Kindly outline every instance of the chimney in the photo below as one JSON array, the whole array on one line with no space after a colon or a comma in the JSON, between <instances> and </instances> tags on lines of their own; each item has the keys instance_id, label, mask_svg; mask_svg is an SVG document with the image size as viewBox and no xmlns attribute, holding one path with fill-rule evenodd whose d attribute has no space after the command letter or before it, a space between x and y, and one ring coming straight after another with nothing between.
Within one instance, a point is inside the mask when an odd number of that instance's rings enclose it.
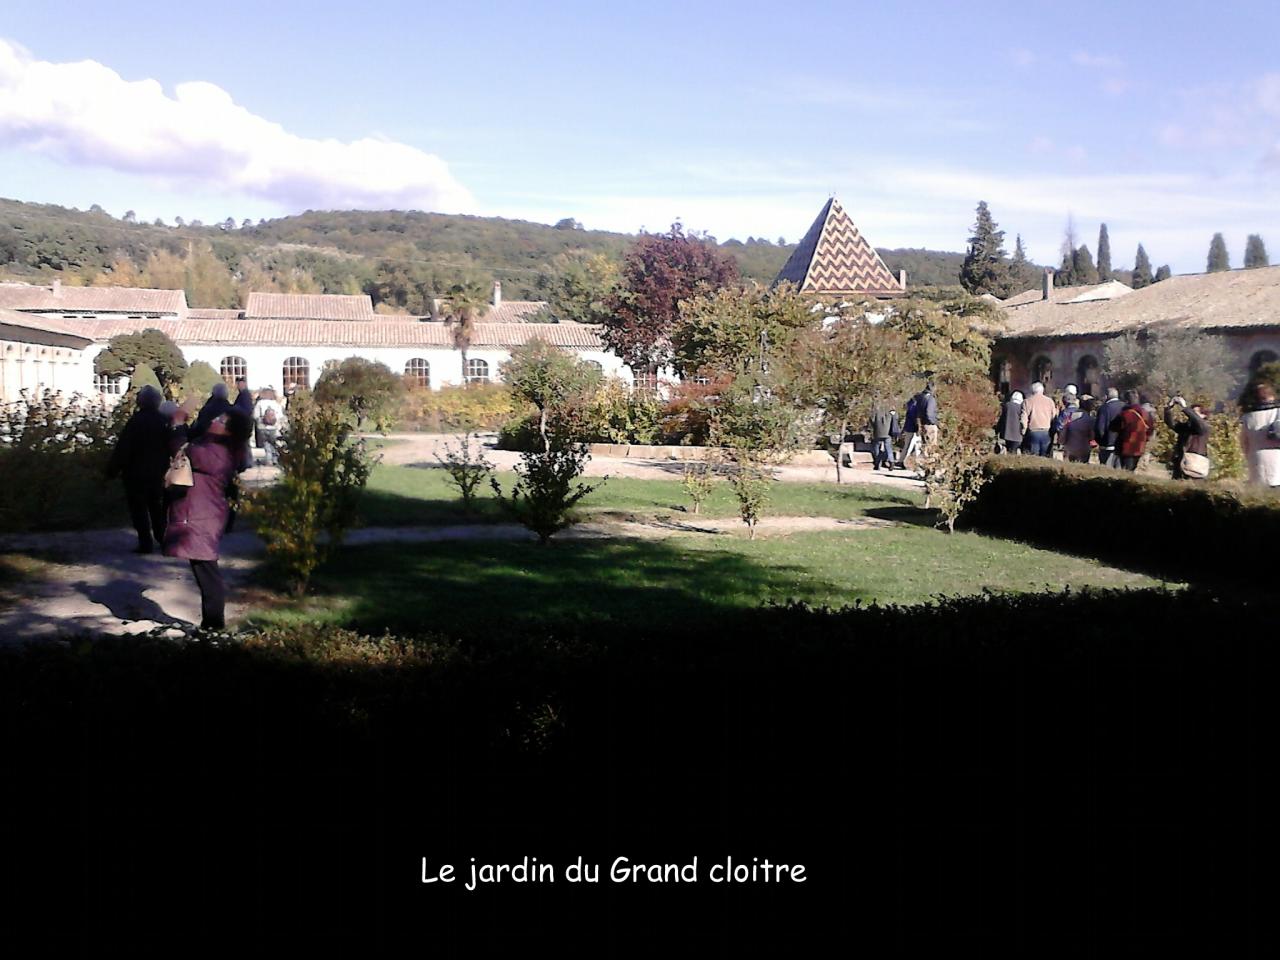
<instances>
[{"instance_id":1,"label":"chimney","mask_svg":"<svg viewBox=\"0 0 1280 960\"><path fill-rule=\"evenodd\" d=\"M899 271L898 279L901 287L905 292L907 285L907 272L903 269Z\"/></svg>"},{"instance_id":2,"label":"chimney","mask_svg":"<svg viewBox=\"0 0 1280 960\"><path fill-rule=\"evenodd\" d=\"M1044 271L1042 294L1043 301L1050 301L1053 297L1053 293L1055 272L1053 268L1046 267Z\"/></svg>"},{"instance_id":3,"label":"chimney","mask_svg":"<svg viewBox=\"0 0 1280 960\"><path fill-rule=\"evenodd\" d=\"M501 281L495 280L493 284L492 305L495 308L500 307L502 302L502 292Z\"/></svg>"},{"instance_id":4,"label":"chimney","mask_svg":"<svg viewBox=\"0 0 1280 960\"><path fill-rule=\"evenodd\" d=\"M51 286L51 292L54 297L61 297L61 279L53 279Z\"/></svg>"}]
</instances>

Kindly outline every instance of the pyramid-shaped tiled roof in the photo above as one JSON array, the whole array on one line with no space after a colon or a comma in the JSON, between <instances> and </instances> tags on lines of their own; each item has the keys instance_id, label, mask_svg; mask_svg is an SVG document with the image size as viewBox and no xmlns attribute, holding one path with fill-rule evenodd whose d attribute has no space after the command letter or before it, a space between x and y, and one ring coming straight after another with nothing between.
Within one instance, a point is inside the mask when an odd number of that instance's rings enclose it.
<instances>
[{"instance_id":1,"label":"pyramid-shaped tiled roof","mask_svg":"<svg viewBox=\"0 0 1280 960\"><path fill-rule=\"evenodd\" d=\"M804 293L842 296L899 297L905 292L873 247L866 240L836 198L831 197L775 280L775 284L788 280Z\"/></svg>"}]
</instances>

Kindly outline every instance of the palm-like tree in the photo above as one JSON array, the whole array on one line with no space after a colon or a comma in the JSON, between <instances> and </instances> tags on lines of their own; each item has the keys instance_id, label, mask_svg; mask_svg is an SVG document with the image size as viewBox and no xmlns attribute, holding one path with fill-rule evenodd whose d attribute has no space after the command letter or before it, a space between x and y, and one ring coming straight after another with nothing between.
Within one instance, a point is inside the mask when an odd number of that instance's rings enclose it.
<instances>
[{"instance_id":1,"label":"palm-like tree","mask_svg":"<svg viewBox=\"0 0 1280 960\"><path fill-rule=\"evenodd\" d=\"M474 281L465 281L454 284L450 289L445 300L444 309L446 321L451 327L455 347L460 351L465 382L467 367L467 351L472 341L476 325L488 311L490 304L480 284Z\"/></svg>"}]
</instances>

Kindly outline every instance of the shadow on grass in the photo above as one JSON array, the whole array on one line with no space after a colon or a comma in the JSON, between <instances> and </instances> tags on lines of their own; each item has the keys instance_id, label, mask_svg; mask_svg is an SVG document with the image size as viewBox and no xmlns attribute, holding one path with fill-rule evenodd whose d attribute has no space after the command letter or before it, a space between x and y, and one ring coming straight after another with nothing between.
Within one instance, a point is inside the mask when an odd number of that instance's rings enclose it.
<instances>
[{"instance_id":1,"label":"shadow on grass","mask_svg":"<svg viewBox=\"0 0 1280 960\"><path fill-rule=\"evenodd\" d=\"M867 517L928 528L934 528L937 523L939 511L935 509L926 509L915 505L909 506L877 507L868 509L865 513Z\"/></svg>"},{"instance_id":2,"label":"shadow on grass","mask_svg":"<svg viewBox=\"0 0 1280 960\"><path fill-rule=\"evenodd\" d=\"M360 630L419 634L442 631L465 637L521 626L591 624L610 632L703 622L713 628L727 612L755 610L785 584L789 596L803 583L801 599L828 594L836 587L810 576L811 570L747 556L736 550L685 546L676 541L610 540L571 540L542 546L529 542L459 541L406 546L389 544L346 550L325 568L314 584L317 596L352 598L340 617L344 624Z\"/></svg>"}]
</instances>

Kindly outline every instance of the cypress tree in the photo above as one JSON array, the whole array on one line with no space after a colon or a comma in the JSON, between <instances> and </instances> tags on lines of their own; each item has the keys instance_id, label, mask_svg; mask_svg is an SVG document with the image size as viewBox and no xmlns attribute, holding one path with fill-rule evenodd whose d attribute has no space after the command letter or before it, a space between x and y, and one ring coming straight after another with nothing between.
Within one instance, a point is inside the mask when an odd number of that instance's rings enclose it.
<instances>
[{"instance_id":1,"label":"cypress tree","mask_svg":"<svg viewBox=\"0 0 1280 960\"><path fill-rule=\"evenodd\" d=\"M1098 272L1094 264L1091 253L1086 245L1082 245L1073 252L1072 259L1072 271L1074 282L1078 284L1091 285L1098 283Z\"/></svg>"},{"instance_id":2,"label":"cypress tree","mask_svg":"<svg viewBox=\"0 0 1280 960\"><path fill-rule=\"evenodd\" d=\"M1102 223L1100 229L1098 243L1097 270L1099 282L1107 282L1113 278L1109 237L1107 225Z\"/></svg>"},{"instance_id":3,"label":"cypress tree","mask_svg":"<svg viewBox=\"0 0 1280 960\"><path fill-rule=\"evenodd\" d=\"M1010 277L1013 286L1019 289L1028 289L1035 285L1035 270L1027 258L1020 233L1016 237L1015 251L1010 266Z\"/></svg>"},{"instance_id":4,"label":"cypress tree","mask_svg":"<svg viewBox=\"0 0 1280 960\"><path fill-rule=\"evenodd\" d=\"M1218 272L1230 270L1229 256L1223 235L1219 232L1214 234L1209 250L1207 261L1207 272Z\"/></svg>"},{"instance_id":5,"label":"cypress tree","mask_svg":"<svg viewBox=\"0 0 1280 960\"><path fill-rule=\"evenodd\" d=\"M1143 246L1139 244L1136 255L1131 287L1136 290L1149 285L1153 282L1150 260Z\"/></svg>"},{"instance_id":6,"label":"cypress tree","mask_svg":"<svg viewBox=\"0 0 1280 960\"><path fill-rule=\"evenodd\" d=\"M1262 237L1256 233L1248 236L1244 258L1244 268L1253 268L1269 266L1269 257Z\"/></svg>"},{"instance_id":7,"label":"cypress tree","mask_svg":"<svg viewBox=\"0 0 1280 960\"><path fill-rule=\"evenodd\" d=\"M1064 252L1061 263L1056 274L1055 286L1065 287L1074 285L1075 281L1074 270L1074 250L1068 252Z\"/></svg>"},{"instance_id":8,"label":"cypress tree","mask_svg":"<svg viewBox=\"0 0 1280 960\"><path fill-rule=\"evenodd\" d=\"M1157 283L1168 279L1172 276L1170 267L1166 264L1159 267L1154 276L1153 282Z\"/></svg>"},{"instance_id":9,"label":"cypress tree","mask_svg":"<svg viewBox=\"0 0 1280 960\"><path fill-rule=\"evenodd\" d=\"M965 259L960 272L961 285L974 296L989 293L1002 298L1009 295L1009 271L1003 244L1004 232L998 229L985 200L977 204L976 218Z\"/></svg>"}]
</instances>

